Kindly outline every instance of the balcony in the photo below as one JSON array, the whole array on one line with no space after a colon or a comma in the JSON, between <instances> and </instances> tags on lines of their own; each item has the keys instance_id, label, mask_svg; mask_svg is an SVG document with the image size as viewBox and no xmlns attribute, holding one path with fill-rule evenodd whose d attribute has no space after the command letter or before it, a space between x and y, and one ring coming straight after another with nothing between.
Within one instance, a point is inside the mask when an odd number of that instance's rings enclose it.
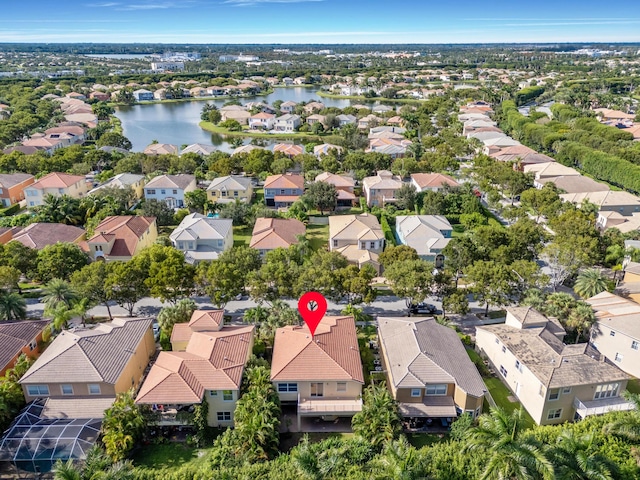
<instances>
[{"instance_id":1,"label":"balcony","mask_svg":"<svg viewBox=\"0 0 640 480\"><path fill-rule=\"evenodd\" d=\"M588 416L593 415L600 415L614 411L626 411L634 409L634 404L626 400L622 397L612 397L603 399L599 399L591 401L581 401L576 397L574 400L574 407L578 416L583 419Z\"/></svg>"},{"instance_id":2,"label":"balcony","mask_svg":"<svg viewBox=\"0 0 640 480\"><path fill-rule=\"evenodd\" d=\"M342 416L353 415L362 410L362 399L344 398L329 398L325 399L316 397L310 398L298 398L298 413L302 416Z\"/></svg>"}]
</instances>

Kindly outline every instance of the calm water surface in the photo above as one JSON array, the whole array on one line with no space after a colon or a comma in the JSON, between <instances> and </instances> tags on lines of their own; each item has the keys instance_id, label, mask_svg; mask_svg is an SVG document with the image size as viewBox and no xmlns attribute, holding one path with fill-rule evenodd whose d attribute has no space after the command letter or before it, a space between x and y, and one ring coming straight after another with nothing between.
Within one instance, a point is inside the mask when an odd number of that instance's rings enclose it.
<instances>
[{"instance_id":1,"label":"calm water surface","mask_svg":"<svg viewBox=\"0 0 640 480\"><path fill-rule=\"evenodd\" d=\"M223 136L202 130L199 126L201 110L207 102L203 101L191 101L176 103L136 105L117 108L115 115L121 120L124 134L132 143L134 151L141 151L155 140L161 143L175 144L179 147L195 143L214 145L220 150L228 152L233 151L234 147L227 143ZM248 97L240 98L241 103L245 104L249 102L263 102L271 104L277 100L299 102L320 101L327 106L345 108L351 104L352 100L323 98L317 96L317 88L294 87L292 88L276 88L274 92L265 96ZM213 99L208 102L213 104L220 108L230 99ZM245 144L250 142L250 139L245 139Z\"/></svg>"}]
</instances>

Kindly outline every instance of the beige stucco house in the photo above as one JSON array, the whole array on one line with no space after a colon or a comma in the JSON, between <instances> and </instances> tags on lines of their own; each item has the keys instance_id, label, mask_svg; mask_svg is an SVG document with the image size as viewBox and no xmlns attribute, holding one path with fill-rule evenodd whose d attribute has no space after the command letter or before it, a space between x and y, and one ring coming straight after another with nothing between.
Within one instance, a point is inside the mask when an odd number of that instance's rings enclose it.
<instances>
[{"instance_id":1,"label":"beige stucco house","mask_svg":"<svg viewBox=\"0 0 640 480\"><path fill-rule=\"evenodd\" d=\"M380 273L379 255L384 249L384 234L376 216L368 213L358 215L341 215L329 217L329 250L339 252L351 262L359 266L370 264Z\"/></svg>"},{"instance_id":2,"label":"beige stucco house","mask_svg":"<svg viewBox=\"0 0 640 480\"><path fill-rule=\"evenodd\" d=\"M74 418L79 410L92 413L88 418L94 415L102 416L102 412L112 403L117 394L125 392L138 386L150 359L155 353L155 343L150 319L128 319L118 318L109 323L103 323L93 328L78 328L61 332L20 380L26 401L29 402L37 398L47 398L48 408L57 410L60 414Z\"/></svg>"},{"instance_id":3,"label":"beige stucco house","mask_svg":"<svg viewBox=\"0 0 640 480\"><path fill-rule=\"evenodd\" d=\"M224 326L223 310L196 310L188 323L175 324L171 336L172 351L160 353L141 387L135 403L151 405L157 416L160 425L178 425L190 423L189 413L193 413L193 406L204 401L208 403L208 425L215 427L233 427L235 406L240 395L240 390L245 364L252 353L254 326Z\"/></svg>"},{"instance_id":4,"label":"beige stucco house","mask_svg":"<svg viewBox=\"0 0 640 480\"><path fill-rule=\"evenodd\" d=\"M632 409L633 405L620 396L630 377L616 366L605 360L597 350L588 344L564 345L563 340L565 332L558 322L548 318L530 307L508 308L505 324L476 327L476 347L489 360L504 382L538 425L556 424L610 411Z\"/></svg>"},{"instance_id":5,"label":"beige stucco house","mask_svg":"<svg viewBox=\"0 0 640 480\"><path fill-rule=\"evenodd\" d=\"M388 379L388 385L394 398L399 404L399 411L404 418L413 420L416 426L427 426L436 420L448 423L465 412L475 418L481 414L486 387L474 364L470 359L456 332L450 328L439 324L432 318L378 317L378 335L384 370Z\"/></svg>"},{"instance_id":6,"label":"beige stucco house","mask_svg":"<svg viewBox=\"0 0 640 480\"><path fill-rule=\"evenodd\" d=\"M303 431L302 417L313 417L332 420L338 417L351 417L362 409L362 387L364 379L354 319L346 316L340 317L324 316L312 337L306 324L302 326L289 326L277 329L275 337L271 371L271 377L282 404L297 406L297 431Z\"/></svg>"},{"instance_id":7,"label":"beige stucco house","mask_svg":"<svg viewBox=\"0 0 640 480\"><path fill-rule=\"evenodd\" d=\"M364 192L368 206L377 206L381 207L388 203L392 203L396 201L395 192L403 186L402 179L398 176L394 175L389 171L383 170L377 172L377 176L365 177L362 182Z\"/></svg>"},{"instance_id":8,"label":"beige stucco house","mask_svg":"<svg viewBox=\"0 0 640 480\"><path fill-rule=\"evenodd\" d=\"M80 198L86 195L88 191L88 184L84 176L53 172L43 177L34 183L25 188L25 197L28 207L43 205L45 197L49 194L55 196L67 195L73 198Z\"/></svg>"},{"instance_id":9,"label":"beige stucco house","mask_svg":"<svg viewBox=\"0 0 640 480\"><path fill-rule=\"evenodd\" d=\"M130 216L108 216L96 227L94 235L87 242L89 254L93 260L99 260L112 261L116 260L125 261L129 260L145 248L153 244L158 237L156 217Z\"/></svg>"},{"instance_id":10,"label":"beige stucco house","mask_svg":"<svg viewBox=\"0 0 640 480\"><path fill-rule=\"evenodd\" d=\"M143 175L126 173L122 173L115 176L103 184L96 187L89 191L90 195L96 194L102 190L111 188L122 189L130 188L134 191L136 198L141 199L143 195L143 188L145 184L145 178Z\"/></svg>"}]
</instances>

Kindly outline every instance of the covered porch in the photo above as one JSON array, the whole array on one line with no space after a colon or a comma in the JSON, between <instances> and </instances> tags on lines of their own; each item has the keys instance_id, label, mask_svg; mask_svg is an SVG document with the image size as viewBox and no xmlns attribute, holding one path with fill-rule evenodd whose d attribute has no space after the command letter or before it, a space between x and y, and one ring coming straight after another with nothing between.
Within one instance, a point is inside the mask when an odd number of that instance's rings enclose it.
<instances>
[{"instance_id":1,"label":"covered porch","mask_svg":"<svg viewBox=\"0 0 640 480\"><path fill-rule=\"evenodd\" d=\"M614 411L624 411L633 410L635 407L634 403L628 401L622 397L613 397L588 401L582 401L575 397L574 402L575 414L577 418L583 419L591 415L600 415Z\"/></svg>"},{"instance_id":2,"label":"covered porch","mask_svg":"<svg viewBox=\"0 0 640 480\"><path fill-rule=\"evenodd\" d=\"M446 396L429 396L423 398L423 402L409 403L399 403L399 413L403 417L405 429L409 431L447 430L451 424L457 417L457 412L455 404L452 397Z\"/></svg>"},{"instance_id":3,"label":"covered porch","mask_svg":"<svg viewBox=\"0 0 640 480\"><path fill-rule=\"evenodd\" d=\"M320 397L306 398L299 397L297 407L297 429L301 432L303 417L316 417L328 422L335 422L342 417L346 417L350 418L357 413L362 410L362 399L344 398L335 398L325 399Z\"/></svg>"}]
</instances>

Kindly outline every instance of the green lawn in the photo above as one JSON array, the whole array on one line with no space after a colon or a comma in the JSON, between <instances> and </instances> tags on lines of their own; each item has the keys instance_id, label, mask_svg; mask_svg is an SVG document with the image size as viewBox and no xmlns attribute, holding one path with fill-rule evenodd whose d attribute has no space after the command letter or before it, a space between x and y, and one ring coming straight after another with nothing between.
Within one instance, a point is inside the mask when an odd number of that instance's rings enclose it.
<instances>
[{"instance_id":1,"label":"green lawn","mask_svg":"<svg viewBox=\"0 0 640 480\"><path fill-rule=\"evenodd\" d=\"M254 196L253 203L258 204L264 204L264 188L257 188L255 189L254 190Z\"/></svg>"},{"instance_id":2,"label":"green lawn","mask_svg":"<svg viewBox=\"0 0 640 480\"><path fill-rule=\"evenodd\" d=\"M420 448L434 444L443 441L447 439L447 435L442 434L442 437L440 434L418 433L410 433L406 435L408 440L410 444L416 448Z\"/></svg>"},{"instance_id":3,"label":"green lawn","mask_svg":"<svg viewBox=\"0 0 640 480\"><path fill-rule=\"evenodd\" d=\"M451 226L453 230L452 233L452 237L458 237L464 234L465 230L465 227L461 224L455 224Z\"/></svg>"},{"instance_id":4,"label":"green lawn","mask_svg":"<svg viewBox=\"0 0 640 480\"><path fill-rule=\"evenodd\" d=\"M309 241L311 248L315 251L328 247L329 233L329 225L308 225L306 229L306 236Z\"/></svg>"},{"instance_id":5,"label":"green lawn","mask_svg":"<svg viewBox=\"0 0 640 480\"><path fill-rule=\"evenodd\" d=\"M233 230L234 246L249 246L252 234L253 227L235 226L234 225Z\"/></svg>"},{"instance_id":6,"label":"green lawn","mask_svg":"<svg viewBox=\"0 0 640 480\"><path fill-rule=\"evenodd\" d=\"M200 451L196 448L179 443L166 443L168 444L150 445L144 446L134 453L133 462L136 466L155 469L170 468L177 468L188 463L193 464L197 464L205 461L206 455L206 450Z\"/></svg>"},{"instance_id":7,"label":"green lawn","mask_svg":"<svg viewBox=\"0 0 640 480\"><path fill-rule=\"evenodd\" d=\"M510 390L505 386L499 378L493 377L484 377L484 381L491 395L498 406L508 412L512 412L521 406L519 401L511 402L508 397L510 396L514 397ZM526 428L532 428L535 424L535 423L526 410L523 410L524 414L524 419Z\"/></svg>"}]
</instances>

